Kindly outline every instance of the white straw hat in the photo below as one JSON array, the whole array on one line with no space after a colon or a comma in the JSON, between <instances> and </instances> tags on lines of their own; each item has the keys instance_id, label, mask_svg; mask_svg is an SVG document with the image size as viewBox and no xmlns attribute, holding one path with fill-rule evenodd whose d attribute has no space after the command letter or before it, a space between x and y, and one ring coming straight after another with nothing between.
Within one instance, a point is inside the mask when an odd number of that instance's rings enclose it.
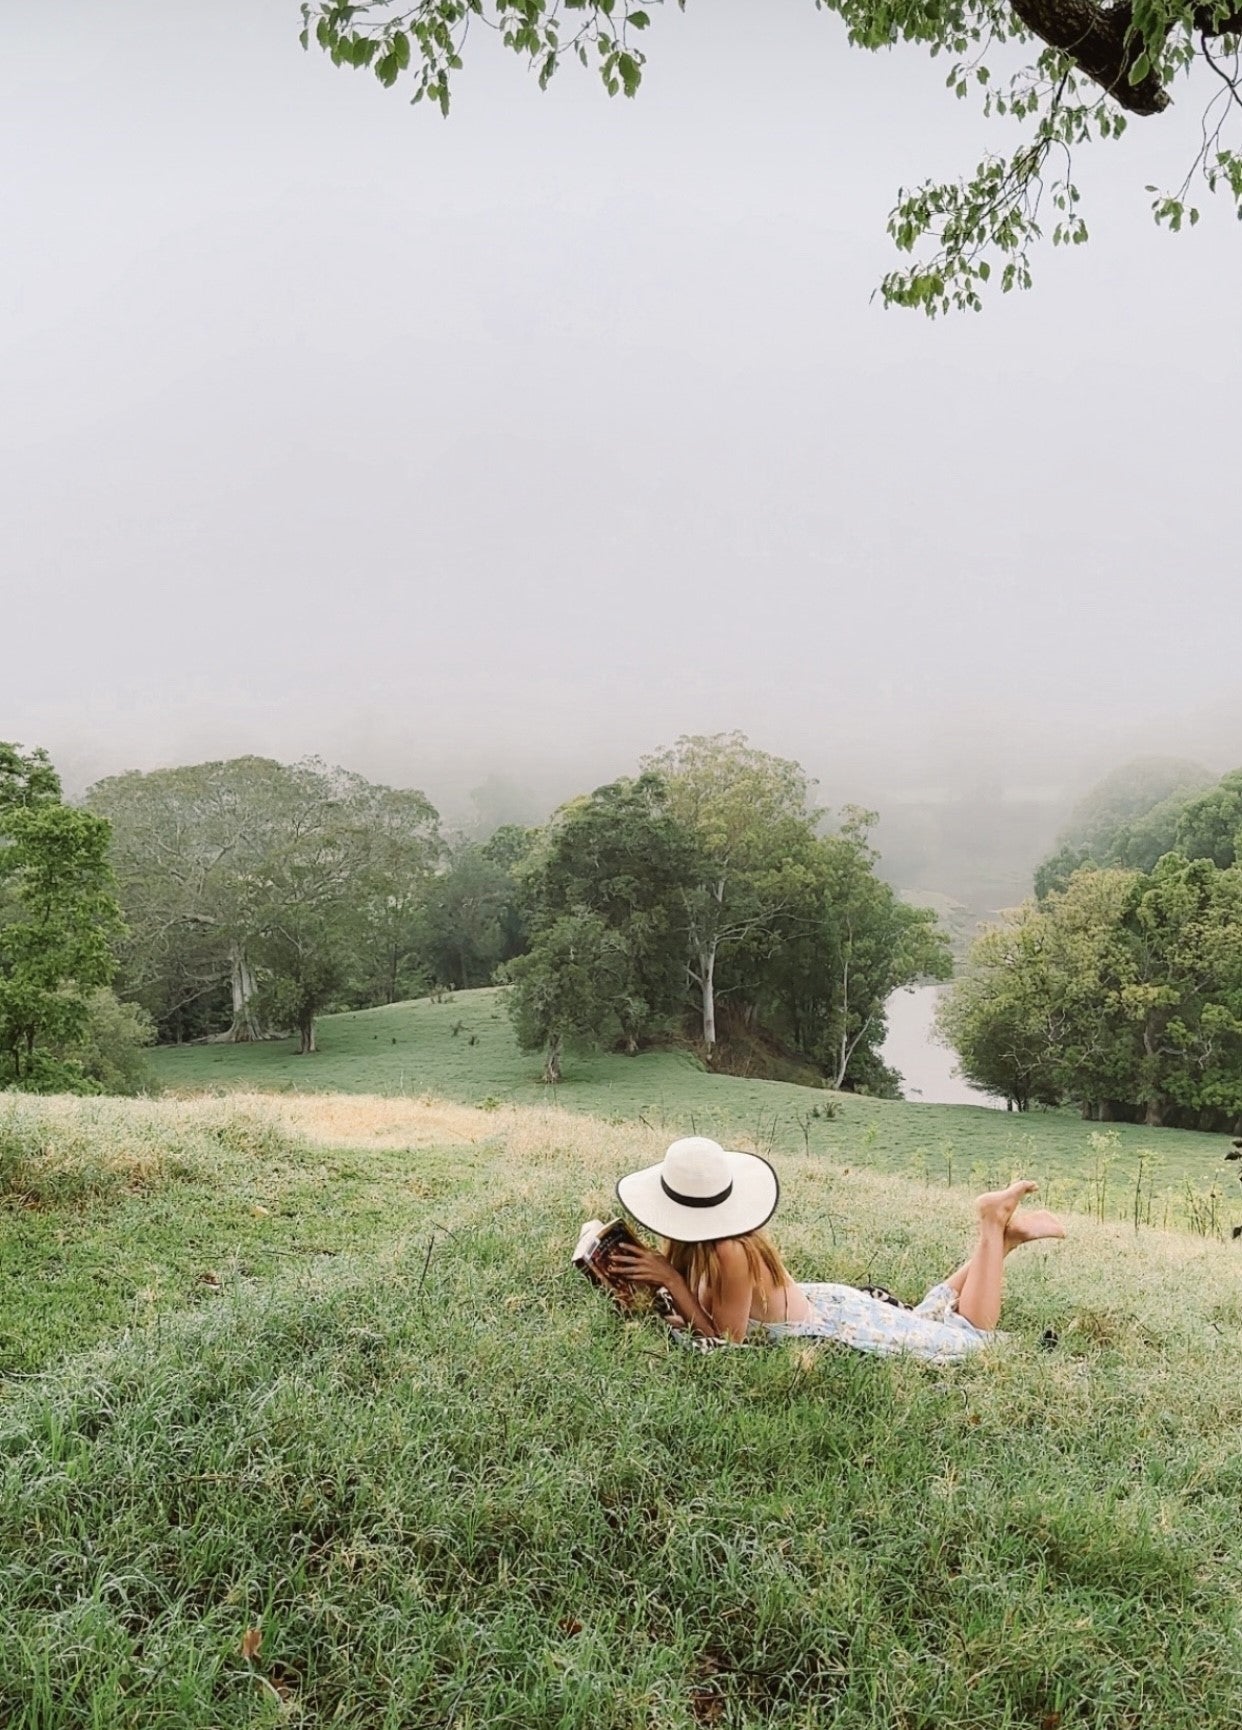
<instances>
[{"instance_id":1,"label":"white straw hat","mask_svg":"<svg viewBox=\"0 0 1242 1730\"><path fill-rule=\"evenodd\" d=\"M692 1136L671 1143L661 1163L623 1177L615 1188L620 1202L641 1224L661 1235L679 1242L694 1243L739 1236L762 1227L774 1213L779 1197L779 1182L772 1167L758 1155L727 1151L711 1138Z\"/></svg>"}]
</instances>

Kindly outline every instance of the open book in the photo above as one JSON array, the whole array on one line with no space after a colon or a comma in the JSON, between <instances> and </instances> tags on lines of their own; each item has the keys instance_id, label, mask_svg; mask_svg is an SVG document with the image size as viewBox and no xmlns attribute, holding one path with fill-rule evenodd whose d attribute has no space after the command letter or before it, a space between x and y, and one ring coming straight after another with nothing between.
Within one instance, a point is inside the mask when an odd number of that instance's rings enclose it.
<instances>
[{"instance_id":1,"label":"open book","mask_svg":"<svg viewBox=\"0 0 1242 1730\"><path fill-rule=\"evenodd\" d=\"M618 1309L625 1314L654 1310L667 1317L675 1314L671 1299L662 1286L653 1294L648 1287L636 1287L611 1271L609 1264L610 1254L621 1244L639 1245L640 1241L624 1220L618 1218L606 1224L598 1220L587 1221L582 1228L572 1261L596 1286L607 1292Z\"/></svg>"}]
</instances>

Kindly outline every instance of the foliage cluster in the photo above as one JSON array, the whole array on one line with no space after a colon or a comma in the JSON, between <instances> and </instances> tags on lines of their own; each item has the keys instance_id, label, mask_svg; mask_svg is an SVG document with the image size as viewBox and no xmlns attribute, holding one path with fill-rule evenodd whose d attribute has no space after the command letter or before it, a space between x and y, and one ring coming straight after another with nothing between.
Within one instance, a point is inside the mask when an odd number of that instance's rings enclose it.
<instances>
[{"instance_id":1,"label":"foliage cluster","mask_svg":"<svg viewBox=\"0 0 1242 1730\"><path fill-rule=\"evenodd\" d=\"M412 925L421 904L418 896L441 852L436 813L420 793L378 786L312 759L289 767L266 759L246 758L109 778L90 790L88 806L111 823L113 861L130 932L122 955L127 992L150 1011L165 1036L203 1030L203 1014L219 1013L224 989L231 995L230 1038L258 1039L271 1024L297 1029L304 1051L313 1051L315 1015L342 996L357 975L396 986L414 943Z\"/></svg>"},{"instance_id":2,"label":"foliage cluster","mask_svg":"<svg viewBox=\"0 0 1242 1730\"><path fill-rule=\"evenodd\" d=\"M0 1087L17 1086L31 1091L92 1090L107 1080L129 1082L142 1032L104 989L114 973L113 944L123 929L108 860L109 829L106 821L63 803L59 779L43 751L24 754L14 745L0 742Z\"/></svg>"},{"instance_id":3,"label":"foliage cluster","mask_svg":"<svg viewBox=\"0 0 1242 1730\"><path fill-rule=\"evenodd\" d=\"M1176 851L1188 857L1212 857L1220 866L1234 862L1234 834L1242 825L1241 774L1226 775L1217 785L1208 771L1196 763L1172 758L1139 758L1119 767L1091 789L1073 810L1052 851L1035 870L1034 886L1037 900L1065 888L1072 874L1085 866L1114 867L1150 871L1165 853Z\"/></svg>"},{"instance_id":4,"label":"foliage cluster","mask_svg":"<svg viewBox=\"0 0 1242 1730\"><path fill-rule=\"evenodd\" d=\"M1076 1100L1086 1116L1242 1132L1242 866L1169 852L1148 873L1113 869L1079 869L1063 890L1027 904L983 935L973 948L969 966L942 1006L941 1030L960 1053L964 1073L979 1086L1007 1096L1018 1106Z\"/></svg>"},{"instance_id":5,"label":"foliage cluster","mask_svg":"<svg viewBox=\"0 0 1242 1730\"><path fill-rule=\"evenodd\" d=\"M719 1006L726 1001L745 1026L761 1028L813 1064L831 1087L883 1087L892 1083L876 1055L884 1033L884 1004L891 991L922 976L946 977L952 964L934 912L904 904L879 877L868 837L875 814L847 808L835 833L824 835L801 766L757 750L738 734L687 737L645 763L639 778L612 783L562 809L526 864L532 935L530 954L511 965L513 1015L524 1048L545 1050L545 1078L558 1080L565 1045L620 1042L631 1052L683 1020L689 987L701 1049L710 1060L717 1054Z\"/></svg>"},{"instance_id":6,"label":"foliage cluster","mask_svg":"<svg viewBox=\"0 0 1242 1730\"><path fill-rule=\"evenodd\" d=\"M1130 116L1151 117L1170 107L1172 88L1188 83L1203 104L1200 144L1181 184L1169 190L1148 186L1155 222L1175 231L1200 219L1191 189L1197 180L1242 211L1242 153L1231 131L1242 108L1242 13L1236 0L965 0L947 7L920 0L815 0L819 9L839 15L852 46L878 53L908 42L950 62L944 85L960 100L975 95L987 116L1022 129L1014 149L985 153L972 173L955 182L930 182L900 192L887 229L899 252L924 255L885 276L880 291L886 303L936 314L952 308L978 310L989 285L1006 292L1031 283L1030 252L1050 225L1053 245L1079 245L1088 238L1074 175L1075 153L1091 141L1120 139ZM451 79L460 71L470 30L489 27L534 70L544 88L565 59L594 67L608 95L635 96L643 78L649 11L618 0L301 0L302 45L315 41L337 65L370 70L385 88L404 82L416 103L428 98L448 115Z\"/></svg>"}]
</instances>

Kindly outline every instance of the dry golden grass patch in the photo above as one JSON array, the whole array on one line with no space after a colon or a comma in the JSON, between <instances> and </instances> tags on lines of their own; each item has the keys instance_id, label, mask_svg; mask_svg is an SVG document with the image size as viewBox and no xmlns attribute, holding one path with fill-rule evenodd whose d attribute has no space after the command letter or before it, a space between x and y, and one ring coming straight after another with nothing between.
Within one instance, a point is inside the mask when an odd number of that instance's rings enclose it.
<instances>
[{"instance_id":1,"label":"dry golden grass patch","mask_svg":"<svg viewBox=\"0 0 1242 1730\"><path fill-rule=\"evenodd\" d=\"M332 1094L278 1095L257 1093L228 1095L228 1102L241 1110L267 1116L316 1144L345 1148L401 1148L422 1149L452 1145L472 1145L495 1139L513 1112L490 1111L427 1097L412 1099L381 1096Z\"/></svg>"}]
</instances>

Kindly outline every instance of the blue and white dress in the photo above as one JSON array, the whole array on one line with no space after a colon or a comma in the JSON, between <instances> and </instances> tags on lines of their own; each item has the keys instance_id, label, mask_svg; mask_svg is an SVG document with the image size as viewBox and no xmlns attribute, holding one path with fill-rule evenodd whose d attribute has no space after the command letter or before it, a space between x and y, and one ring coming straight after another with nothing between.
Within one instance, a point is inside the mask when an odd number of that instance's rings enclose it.
<instances>
[{"instance_id":1,"label":"blue and white dress","mask_svg":"<svg viewBox=\"0 0 1242 1730\"><path fill-rule=\"evenodd\" d=\"M855 1350L880 1355L908 1355L937 1364L957 1363L999 1336L977 1328L958 1313L956 1292L944 1282L933 1287L913 1310L899 1307L852 1286L828 1283L800 1284L812 1314L799 1322L749 1322L749 1339L801 1338L837 1341Z\"/></svg>"}]
</instances>

